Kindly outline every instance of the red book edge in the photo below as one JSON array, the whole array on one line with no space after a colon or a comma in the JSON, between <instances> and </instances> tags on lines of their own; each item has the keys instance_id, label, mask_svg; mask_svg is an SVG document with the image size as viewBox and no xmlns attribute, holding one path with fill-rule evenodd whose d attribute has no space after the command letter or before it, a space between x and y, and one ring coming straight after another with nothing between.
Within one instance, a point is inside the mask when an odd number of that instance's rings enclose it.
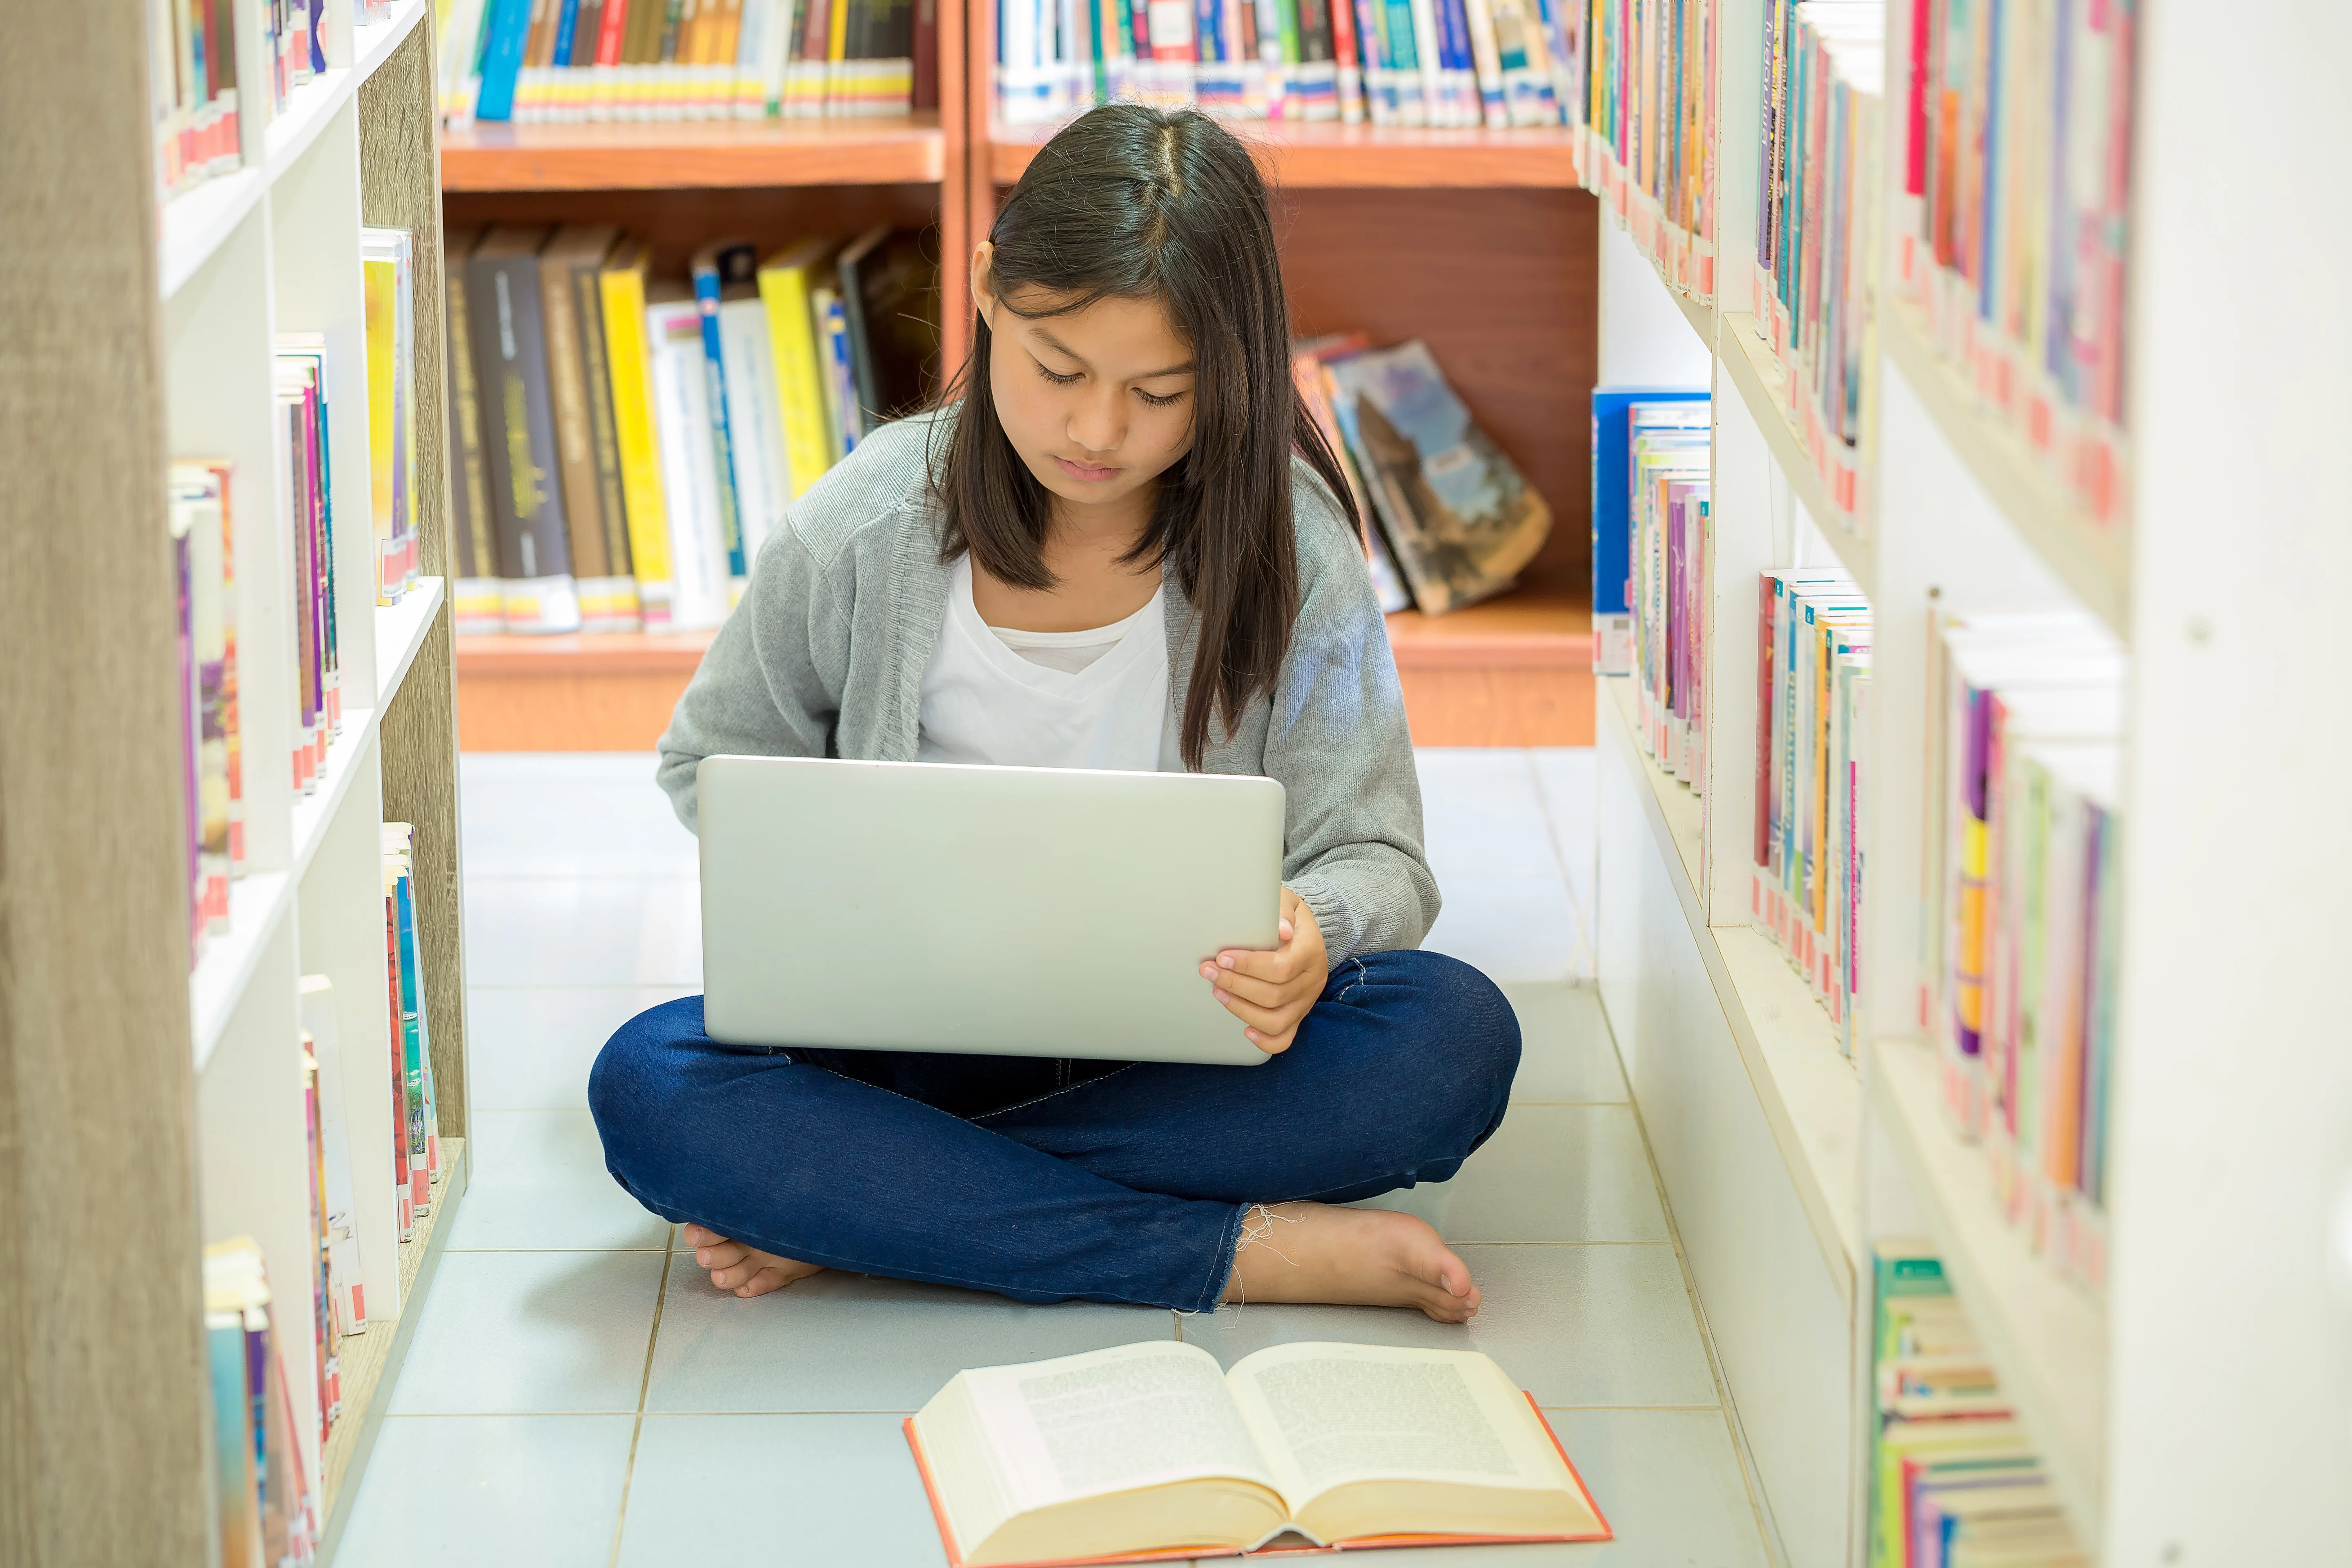
<instances>
[{"instance_id":1,"label":"red book edge","mask_svg":"<svg viewBox=\"0 0 2352 1568\"><path fill-rule=\"evenodd\" d=\"M1598 1532L1526 1535L1398 1535L1354 1540L1326 1546L1285 1547L1255 1550L1182 1548L1140 1553L1037 1561L992 1566L996 1568L1088 1568L1092 1565L1189 1560L1211 1557L1266 1557L1331 1554L1341 1551L1388 1548L1601 1541L1614 1540L1613 1531L1531 1393L1521 1391L1570 1475L1577 1493L1600 1524ZM929 1500L945 1554L951 1568L969 1568L949 1525L937 1485L910 1415L901 1425Z\"/></svg>"}]
</instances>

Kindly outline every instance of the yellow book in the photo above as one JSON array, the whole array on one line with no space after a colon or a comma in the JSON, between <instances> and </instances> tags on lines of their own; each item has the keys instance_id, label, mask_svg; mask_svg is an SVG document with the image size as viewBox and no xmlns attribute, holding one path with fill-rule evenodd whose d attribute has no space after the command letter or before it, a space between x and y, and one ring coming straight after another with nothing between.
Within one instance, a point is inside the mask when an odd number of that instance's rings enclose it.
<instances>
[{"instance_id":1,"label":"yellow book","mask_svg":"<svg viewBox=\"0 0 2352 1568\"><path fill-rule=\"evenodd\" d=\"M830 261L836 243L828 237L808 237L765 259L758 272L759 291L767 310L793 500L803 494L832 464L823 390L821 356L810 307L810 289L831 279Z\"/></svg>"},{"instance_id":2,"label":"yellow book","mask_svg":"<svg viewBox=\"0 0 2352 1568\"><path fill-rule=\"evenodd\" d=\"M362 260L373 527L375 543L377 604L389 605L401 600L403 585L396 575L397 525L394 489L395 469L396 327L398 265L391 257L367 257Z\"/></svg>"},{"instance_id":3,"label":"yellow book","mask_svg":"<svg viewBox=\"0 0 2352 1568\"><path fill-rule=\"evenodd\" d=\"M649 359L646 342L646 289L652 247L646 241L625 241L601 271L600 279L617 447L629 542L644 623L647 631L667 631L671 622L672 589L667 521L654 426Z\"/></svg>"}]
</instances>

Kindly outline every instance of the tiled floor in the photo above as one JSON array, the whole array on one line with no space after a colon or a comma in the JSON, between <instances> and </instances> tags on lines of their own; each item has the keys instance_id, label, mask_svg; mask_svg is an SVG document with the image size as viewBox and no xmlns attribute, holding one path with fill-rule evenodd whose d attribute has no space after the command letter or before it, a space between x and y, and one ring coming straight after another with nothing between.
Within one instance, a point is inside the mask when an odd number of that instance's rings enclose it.
<instances>
[{"instance_id":1,"label":"tiled floor","mask_svg":"<svg viewBox=\"0 0 2352 1568\"><path fill-rule=\"evenodd\" d=\"M611 1029L643 1007L696 990L699 966L694 850L638 757L471 755L463 761L475 1171L338 1552L337 1568L531 1564L535 1568L729 1562L931 1567L944 1561L898 1425L957 1370L1179 1334L1228 1361L1277 1341L1317 1338L1475 1346L1491 1353L1538 1399L1618 1533L1609 1545L1384 1552L1378 1568L1580 1568L1587 1564L1764 1568L1768 1558L1633 1110L1589 980L1593 761L1591 752L1423 752L1429 849L1447 905L1427 944L1478 964L1504 984L1519 1012L1527 1046L1507 1122L1455 1181L1401 1203L1439 1224L1480 1279L1487 1308L1465 1330L1382 1310L1260 1306L1183 1320L1160 1310L1080 1304L1040 1309L952 1289L828 1273L749 1303L714 1290L671 1235L609 1181L583 1100L589 1062Z\"/></svg>"}]
</instances>

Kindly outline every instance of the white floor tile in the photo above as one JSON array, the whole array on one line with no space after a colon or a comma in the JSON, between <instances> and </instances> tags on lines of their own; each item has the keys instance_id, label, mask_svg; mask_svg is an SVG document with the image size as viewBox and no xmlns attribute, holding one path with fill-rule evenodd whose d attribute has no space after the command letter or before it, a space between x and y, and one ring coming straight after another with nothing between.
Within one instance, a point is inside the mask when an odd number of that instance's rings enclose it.
<instances>
[{"instance_id":1,"label":"white floor tile","mask_svg":"<svg viewBox=\"0 0 2352 1568\"><path fill-rule=\"evenodd\" d=\"M452 1252L442 1255L389 1409L397 1414L519 1414L634 1412L638 1404L665 1258L662 1252Z\"/></svg>"},{"instance_id":2,"label":"white floor tile","mask_svg":"<svg viewBox=\"0 0 2352 1568\"><path fill-rule=\"evenodd\" d=\"M1426 854L1440 877L1465 873L1549 871L1558 875L1557 858L1551 849L1543 805L1527 752L1514 749L1417 749L1415 752L1422 784Z\"/></svg>"},{"instance_id":3,"label":"white floor tile","mask_svg":"<svg viewBox=\"0 0 2352 1568\"><path fill-rule=\"evenodd\" d=\"M338 1568L505 1568L526 1563L536 1568L602 1568L609 1560L619 1519L635 1421L631 1415L556 1415L393 1416L383 1421L332 1563Z\"/></svg>"},{"instance_id":4,"label":"white floor tile","mask_svg":"<svg viewBox=\"0 0 2352 1568\"><path fill-rule=\"evenodd\" d=\"M469 1185L446 1246L449 1251L646 1249L660 1251L668 1246L669 1224L647 1211L614 1182L605 1168L601 1142L588 1110L478 1110L472 1113Z\"/></svg>"},{"instance_id":5,"label":"white floor tile","mask_svg":"<svg viewBox=\"0 0 2352 1568\"><path fill-rule=\"evenodd\" d=\"M832 1568L929 1568L946 1562L921 1482L896 1414L650 1415L642 1423L617 1568L703 1568L716 1558L745 1557ZM738 1521L755 1535L766 1532L756 1521L788 1521L789 1550L737 1553L711 1528L722 1500L749 1500L750 1515Z\"/></svg>"},{"instance_id":6,"label":"white floor tile","mask_svg":"<svg viewBox=\"0 0 2352 1568\"><path fill-rule=\"evenodd\" d=\"M462 753L460 760L465 866L467 876L665 874L694 877L698 869L697 839L677 819L668 801L655 782L656 755L648 753Z\"/></svg>"},{"instance_id":7,"label":"white floor tile","mask_svg":"<svg viewBox=\"0 0 2352 1568\"><path fill-rule=\"evenodd\" d=\"M645 1408L649 1411L703 1413L768 1412L915 1411L963 1368L1024 1362L1174 1335L1173 1315L1166 1310L1081 1303L1034 1307L981 1292L827 1271L761 1298L744 1300L713 1288L689 1255L679 1254L673 1268Z\"/></svg>"},{"instance_id":8,"label":"white floor tile","mask_svg":"<svg viewBox=\"0 0 2352 1568\"><path fill-rule=\"evenodd\" d=\"M701 958L698 880L672 877L617 878L494 878L468 875L464 911L467 976L471 984L506 986L625 986L699 988Z\"/></svg>"},{"instance_id":9,"label":"white floor tile","mask_svg":"<svg viewBox=\"0 0 2352 1568\"><path fill-rule=\"evenodd\" d=\"M1489 871L1438 874L1443 907L1435 925L1420 945L1468 962L1496 981L1565 981L1574 977L1579 963L1579 930L1565 882L1555 866L1536 871Z\"/></svg>"},{"instance_id":10,"label":"white floor tile","mask_svg":"<svg viewBox=\"0 0 2352 1568\"><path fill-rule=\"evenodd\" d=\"M1671 1237L1633 1109L1610 1105L1517 1105L1509 1110L1503 1125L1450 1182L1367 1200L1359 1206L1402 1209L1428 1220L1454 1245L1486 1243L1669 1242ZM1403 1200L1441 1189L1445 1196L1437 1213Z\"/></svg>"},{"instance_id":11,"label":"white floor tile","mask_svg":"<svg viewBox=\"0 0 2352 1568\"><path fill-rule=\"evenodd\" d=\"M1395 1550L1381 1553L1382 1568L1766 1568L1769 1558L1723 1415L1717 1410L1547 1409L1544 1413L1615 1536L1606 1543Z\"/></svg>"},{"instance_id":12,"label":"white floor tile","mask_svg":"<svg viewBox=\"0 0 2352 1568\"><path fill-rule=\"evenodd\" d=\"M478 1115L481 1110L584 1110L589 1072L599 1050L622 1024L652 1006L697 992L693 986L499 986L477 984L468 987L468 1091Z\"/></svg>"},{"instance_id":13,"label":"white floor tile","mask_svg":"<svg viewBox=\"0 0 2352 1568\"><path fill-rule=\"evenodd\" d=\"M1522 1055L1512 1089L1513 1103L1624 1102L1629 1099L1621 1064L1595 988L1559 982L1508 982L1501 985L1521 1025Z\"/></svg>"},{"instance_id":14,"label":"white floor tile","mask_svg":"<svg viewBox=\"0 0 2352 1568\"><path fill-rule=\"evenodd\" d=\"M1581 910L1591 910L1592 872L1597 847L1597 752L1592 748L1538 748L1529 752L1544 807L1553 828L1558 847Z\"/></svg>"},{"instance_id":15,"label":"white floor tile","mask_svg":"<svg viewBox=\"0 0 2352 1568\"><path fill-rule=\"evenodd\" d=\"M1271 1344L1318 1340L1479 1350L1547 1405L1713 1406L1718 1397L1673 1248L1659 1245L1459 1247L1483 1294L1482 1311L1467 1325L1439 1324L1408 1310L1374 1308L1247 1305L1181 1320L1183 1338L1213 1352L1226 1364Z\"/></svg>"}]
</instances>

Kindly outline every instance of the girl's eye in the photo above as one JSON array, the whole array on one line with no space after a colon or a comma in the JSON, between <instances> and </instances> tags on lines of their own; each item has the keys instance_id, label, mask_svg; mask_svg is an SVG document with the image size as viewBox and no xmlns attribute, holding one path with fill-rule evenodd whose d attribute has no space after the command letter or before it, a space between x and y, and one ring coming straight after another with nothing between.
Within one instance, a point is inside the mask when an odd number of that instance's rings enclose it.
<instances>
[{"instance_id":1,"label":"girl's eye","mask_svg":"<svg viewBox=\"0 0 2352 1568\"><path fill-rule=\"evenodd\" d=\"M1136 388L1137 395L1149 405L1155 406L1169 406L1181 400L1182 394L1181 393L1161 396Z\"/></svg>"},{"instance_id":2,"label":"girl's eye","mask_svg":"<svg viewBox=\"0 0 2352 1568\"><path fill-rule=\"evenodd\" d=\"M1053 384L1065 386L1074 384L1081 379L1081 374L1077 373L1064 374L1057 374L1045 367L1042 363L1038 363L1037 367L1041 375Z\"/></svg>"}]
</instances>

